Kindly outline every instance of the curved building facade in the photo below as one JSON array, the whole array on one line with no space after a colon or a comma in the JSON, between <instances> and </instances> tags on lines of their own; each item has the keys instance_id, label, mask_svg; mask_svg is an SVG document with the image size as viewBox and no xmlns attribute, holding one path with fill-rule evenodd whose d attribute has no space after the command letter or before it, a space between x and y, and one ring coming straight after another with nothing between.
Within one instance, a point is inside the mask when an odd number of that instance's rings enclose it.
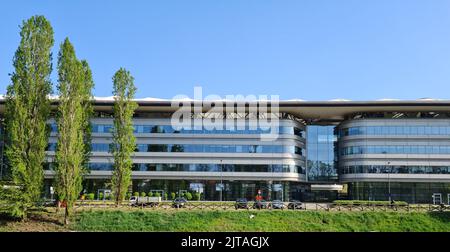
<instances>
[{"instance_id":1,"label":"curved building facade","mask_svg":"<svg viewBox=\"0 0 450 252\"><path fill-rule=\"evenodd\" d=\"M210 120L211 103L188 102L190 106L199 105L201 111L190 111L189 120L193 128L174 128L171 119L177 110L171 100L136 99L138 106L133 121L137 145L133 154L132 183L129 192L158 192L163 194L190 192L200 192L203 200L235 200L239 198L253 199L258 192L267 200L329 201L341 198L371 200L402 200L413 203L449 203L450 197L450 101L436 100L392 101L371 101L361 102L340 100L315 102L301 101L278 101L276 111L263 110L259 101L254 111L244 102L244 109L238 111L238 104L231 101L219 101L228 107L236 109L218 116L233 122L236 127L214 123ZM90 172L84 178L84 192L97 192L108 187L113 168L113 160L109 150L112 139L111 130L113 126L113 99L93 99L95 115L92 119L92 153L89 165ZM56 148L57 128L53 118L49 123L51 130L44 169L47 195L53 182L53 161ZM269 133L267 129L252 126L269 115L274 116L278 122L276 126L277 137L269 140L263 136ZM0 141L1 160L0 177L5 178L9 171L5 161L3 142ZM0 99L0 116L4 113L4 99ZM53 100L53 108L58 107L58 100Z\"/></svg>"},{"instance_id":2,"label":"curved building facade","mask_svg":"<svg viewBox=\"0 0 450 252\"><path fill-rule=\"evenodd\" d=\"M339 125L339 159L340 181L349 183L353 197L358 198L392 199L403 200L411 202L428 202L433 194L442 192L446 193L449 191L448 184L450 180L450 119L430 118L413 119L415 118L401 119L392 118L388 119L372 119L357 119L345 121ZM388 192L386 196L386 187Z\"/></svg>"},{"instance_id":3,"label":"curved building facade","mask_svg":"<svg viewBox=\"0 0 450 252\"><path fill-rule=\"evenodd\" d=\"M132 156L133 162L132 176L133 182L133 191L155 191L174 192L196 190L201 191L205 200L233 200L244 197L253 198L259 189L266 197L281 199L289 199L291 193L290 184L306 182L306 160L305 125L298 121L287 119L280 119L278 127L279 136L275 139L268 141L260 136L267 132L256 127L252 130L252 119L243 119L235 120L236 124L243 127L231 129L208 127L209 120L193 119L191 125L203 125L199 129L175 130L171 125L170 118L135 118L133 122L137 146ZM86 186L88 191L97 190L101 185L100 181L107 181L111 178L113 167L113 158L108 148L112 142L111 130L113 126L113 118L95 118L91 120L92 126L92 155L90 161L90 173L86 175ZM47 151L47 162L46 177L50 179L54 176L51 165L55 154L57 138L57 131L54 121L50 121L52 130Z\"/></svg>"}]
</instances>

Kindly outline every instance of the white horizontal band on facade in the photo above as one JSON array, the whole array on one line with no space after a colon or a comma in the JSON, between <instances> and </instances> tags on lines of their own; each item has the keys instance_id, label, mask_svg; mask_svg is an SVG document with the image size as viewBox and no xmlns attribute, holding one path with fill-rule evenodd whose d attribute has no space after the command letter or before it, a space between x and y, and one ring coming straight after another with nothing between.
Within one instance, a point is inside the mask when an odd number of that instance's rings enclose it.
<instances>
[{"instance_id":1,"label":"white horizontal band on facade","mask_svg":"<svg viewBox=\"0 0 450 252\"><path fill-rule=\"evenodd\" d=\"M247 160L249 159L237 160L219 159L212 157L211 158L199 159L193 159L185 160L166 158L168 159L133 159L133 163L142 164L182 164L212 164L235 165L291 165L304 166L305 162L300 162L292 160ZM92 157L90 161L92 163L114 163L112 158L107 159L103 158ZM53 158L47 158L47 162L51 162Z\"/></svg>"},{"instance_id":2,"label":"white horizontal band on facade","mask_svg":"<svg viewBox=\"0 0 450 252\"><path fill-rule=\"evenodd\" d=\"M164 179L171 180L169 179L178 180L218 180L239 181L243 180L260 181L279 181L302 182L306 182L306 178L305 175L296 173L285 173L255 172L184 172L178 171L174 172L166 171L132 171L132 179ZM110 179L112 175L112 171L92 171L84 177L90 179ZM54 178L54 171L45 171L44 174L46 178Z\"/></svg>"},{"instance_id":3,"label":"white horizontal band on facade","mask_svg":"<svg viewBox=\"0 0 450 252\"><path fill-rule=\"evenodd\" d=\"M340 175L341 182L401 182L417 182L446 183L450 182L450 174L375 174L359 173L354 174L344 174Z\"/></svg>"},{"instance_id":4,"label":"white horizontal band on facade","mask_svg":"<svg viewBox=\"0 0 450 252\"><path fill-rule=\"evenodd\" d=\"M311 184L311 190L314 191L339 191L343 190L343 185L331 184Z\"/></svg>"}]
</instances>

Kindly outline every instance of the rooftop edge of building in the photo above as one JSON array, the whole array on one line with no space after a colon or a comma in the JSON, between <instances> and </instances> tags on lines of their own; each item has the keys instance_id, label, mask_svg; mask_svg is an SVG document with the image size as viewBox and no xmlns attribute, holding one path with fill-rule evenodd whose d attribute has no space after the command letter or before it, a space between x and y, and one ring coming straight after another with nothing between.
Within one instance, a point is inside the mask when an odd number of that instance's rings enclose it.
<instances>
[{"instance_id":1,"label":"rooftop edge of building","mask_svg":"<svg viewBox=\"0 0 450 252\"><path fill-rule=\"evenodd\" d=\"M383 112L450 112L450 99L440 99L424 98L413 100L381 99L368 101L354 101L343 99L337 99L322 101L310 101L295 99L274 101L266 100L228 100L224 99L220 100L204 100L182 99L164 99L147 97L149 98L138 98L134 99L139 105L138 111L149 112L173 112L177 110L180 105L187 106L202 106L202 111L206 112L219 102L225 107L230 107L258 105L259 106L269 104L269 112L271 107L278 108L278 112L291 114L297 117L305 119L322 120L343 120L346 116L358 113ZM103 111L111 111L114 103L114 97L93 97L93 102L96 110ZM0 113L4 111L5 96L0 95ZM57 106L58 96L51 96L52 104Z\"/></svg>"}]
</instances>

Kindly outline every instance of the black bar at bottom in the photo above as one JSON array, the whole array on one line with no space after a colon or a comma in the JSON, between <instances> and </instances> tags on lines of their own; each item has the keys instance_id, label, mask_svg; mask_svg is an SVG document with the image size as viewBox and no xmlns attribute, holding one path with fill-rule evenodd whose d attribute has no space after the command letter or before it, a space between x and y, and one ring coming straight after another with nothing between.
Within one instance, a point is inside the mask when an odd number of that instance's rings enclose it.
<instances>
[{"instance_id":1,"label":"black bar at bottom","mask_svg":"<svg viewBox=\"0 0 450 252\"><path fill-rule=\"evenodd\" d=\"M228 250L253 249L260 250L288 248L306 248L315 248L329 250L334 250L338 248L358 247L362 246L371 249L387 249L393 246L399 246L403 249L426 245L427 249L432 249L440 245L445 246L450 239L450 233L330 233L288 233L278 232L274 233L260 232L243 233L235 232L224 233L218 232L194 232L190 233L170 232L141 233L137 232L120 233L116 232L107 233L95 232L73 232L69 233L0 233L0 244L9 244L16 248L30 245L51 250L67 246L72 249L101 249L101 250L122 248L131 250L142 249L149 251L153 248L163 248L165 252L172 248L180 251L193 249L198 250Z\"/></svg>"}]
</instances>

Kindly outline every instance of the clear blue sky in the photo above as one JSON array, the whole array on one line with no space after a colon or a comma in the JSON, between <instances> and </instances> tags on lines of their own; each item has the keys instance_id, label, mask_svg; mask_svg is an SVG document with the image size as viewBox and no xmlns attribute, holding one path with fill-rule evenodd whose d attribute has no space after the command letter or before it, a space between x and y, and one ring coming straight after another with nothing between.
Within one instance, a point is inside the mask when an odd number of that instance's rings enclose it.
<instances>
[{"instance_id":1,"label":"clear blue sky","mask_svg":"<svg viewBox=\"0 0 450 252\"><path fill-rule=\"evenodd\" d=\"M10 81L8 74L12 72L12 58L19 42L19 26L23 20L37 14L46 15L55 30L54 67L60 44L67 35L74 44L78 56L88 60L92 69L96 87L94 92L96 96L111 96L111 77L118 68L122 66L130 70L134 76L138 91L137 97L149 97L170 98L178 94L193 95L193 86L201 85L205 94L217 94L223 96L231 94L272 94L284 99L324 100L338 98L361 100L386 98L413 99L425 97L450 99L450 0L419 1L407 0L338 1L334 0L288 1L241 0L177 1L94 1L41 1L9 1L0 6L0 93L4 93ZM56 83L56 68L51 77Z\"/></svg>"}]
</instances>

